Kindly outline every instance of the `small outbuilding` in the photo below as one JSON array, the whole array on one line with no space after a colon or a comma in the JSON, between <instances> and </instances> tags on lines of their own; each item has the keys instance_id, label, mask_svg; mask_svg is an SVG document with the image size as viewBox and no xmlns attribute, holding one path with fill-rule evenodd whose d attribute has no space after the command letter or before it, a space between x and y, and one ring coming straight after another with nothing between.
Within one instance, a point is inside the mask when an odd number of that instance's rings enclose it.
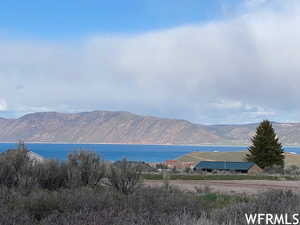
<instances>
[{"instance_id":1,"label":"small outbuilding","mask_svg":"<svg viewBox=\"0 0 300 225\"><path fill-rule=\"evenodd\" d=\"M214 172L215 171L224 171L240 173L247 173L254 174L262 172L262 169L252 162L241 162L221 161L201 161L194 167L194 171Z\"/></svg>"}]
</instances>

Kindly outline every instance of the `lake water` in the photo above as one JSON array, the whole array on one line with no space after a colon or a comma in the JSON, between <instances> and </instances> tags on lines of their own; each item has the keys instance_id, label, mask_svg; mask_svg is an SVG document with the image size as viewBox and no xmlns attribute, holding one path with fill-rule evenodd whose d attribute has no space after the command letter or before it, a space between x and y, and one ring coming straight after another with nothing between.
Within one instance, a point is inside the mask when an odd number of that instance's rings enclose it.
<instances>
[{"instance_id":1,"label":"lake water","mask_svg":"<svg viewBox=\"0 0 300 225\"><path fill-rule=\"evenodd\" d=\"M67 158L68 153L78 150L82 149L96 152L100 155L106 160L116 161L126 157L129 160L151 162L162 162L169 159L174 159L190 152L200 151L204 151L208 152L217 151L223 152L230 151L239 151L248 149L246 146L186 146L164 145L134 145L100 144L27 144L27 147L32 151L41 155L46 158L59 159L63 160ZM16 143L0 143L0 153L8 149L16 148ZM290 152L294 152L300 155L300 147L285 147L285 151Z\"/></svg>"}]
</instances>

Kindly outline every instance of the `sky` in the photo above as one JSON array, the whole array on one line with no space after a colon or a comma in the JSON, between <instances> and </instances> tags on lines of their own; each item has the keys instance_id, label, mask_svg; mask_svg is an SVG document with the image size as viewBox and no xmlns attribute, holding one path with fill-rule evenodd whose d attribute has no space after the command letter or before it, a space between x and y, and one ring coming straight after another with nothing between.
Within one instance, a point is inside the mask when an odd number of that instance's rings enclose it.
<instances>
[{"instance_id":1,"label":"sky","mask_svg":"<svg viewBox=\"0 0 300 225\"><path fill-rule=\"evenodd\" d=\"M183 119L202 124L238 124L258 122L264 119L281 122L300 122L300 90L298 86L300 79L300 0L294 0L122 0L103 1L99 0L59 0L28 1L3 0L0 7L0 117L16 118L28 113L50 111L70 113L99 110L126 111L138 114Z\"/></svg>"}]
</instances>

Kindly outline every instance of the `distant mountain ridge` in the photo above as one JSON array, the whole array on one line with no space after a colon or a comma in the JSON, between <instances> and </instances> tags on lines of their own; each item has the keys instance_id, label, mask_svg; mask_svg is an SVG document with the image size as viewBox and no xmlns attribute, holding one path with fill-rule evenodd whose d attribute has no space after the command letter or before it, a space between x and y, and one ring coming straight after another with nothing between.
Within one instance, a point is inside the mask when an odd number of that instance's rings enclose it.
<instances>
[{"instance_id":1,"label":"distant mountain ridge","mask_svg":"<svg viewBox=\"0 0 300 225\"><path fill-rule=\"evenodd\" d=\"M65 143L105 143L128 144L173 144L177 145L181 144L186 145L244 145L249 143L250 138L255 132L256 124L234 125L208 125L194 124L186 120L166 119L149 116L143 116L137 115L127 112L95 111L94 112L70 113L45 112L28 114L18 119L10 119L0 118L0 142L15 142L19 140L23 140L27 142L42 142ZM286 145L300 145L300 123L274 123L273 125L282 143Z\"/></svg>"}]
</instances>

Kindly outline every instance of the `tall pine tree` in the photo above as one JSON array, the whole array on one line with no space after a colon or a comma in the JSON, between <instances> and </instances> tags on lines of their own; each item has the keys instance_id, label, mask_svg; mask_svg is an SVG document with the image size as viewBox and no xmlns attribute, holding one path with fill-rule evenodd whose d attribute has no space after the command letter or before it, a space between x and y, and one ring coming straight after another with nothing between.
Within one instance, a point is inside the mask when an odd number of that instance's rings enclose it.
<instances>
[{"instance_id":1,"label":"tall pine tree","mask_svg":"<svg viewBox=\"0 0 300 225\"><path fill-rule=\"evenodd\" d=\"M259 167L264 168L275 166L275 165L283 167L284 165L284 150L281 143L279 141L270 121L264 119L257 128L256 133L252 139L252 145L248 148L249 152L246 156L247 161L255 162Z\"/></svg>"}]
</instances>

